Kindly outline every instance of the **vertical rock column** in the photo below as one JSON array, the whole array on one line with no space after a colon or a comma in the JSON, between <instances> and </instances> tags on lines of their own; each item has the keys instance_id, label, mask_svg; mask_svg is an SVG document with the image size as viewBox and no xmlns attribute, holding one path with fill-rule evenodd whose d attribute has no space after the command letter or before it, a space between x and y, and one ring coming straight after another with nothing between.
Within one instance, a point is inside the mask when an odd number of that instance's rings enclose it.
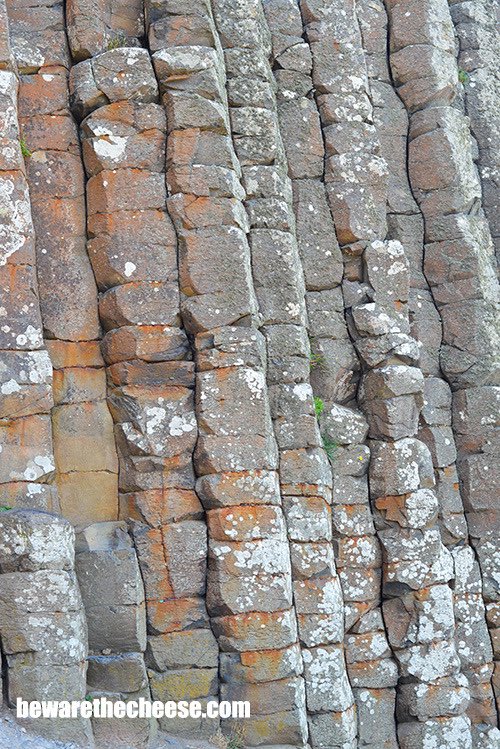
<instances>
[{"instance_id":1,"label":"vertical rock column","mask_svg":"<svg viewBox=\"0 0 500 749\"><path fill-rule=\"evenodd\" d=\"M500 129L497 119L498 102L500 98L500 86L496 70L499 51L498 28L498 9L494 0L482 0L478 3L467 0L449 0L450 11L459 43L458 58L459 80L463 87L465 110L470 120L471 130L477 142L478 152L477 165L482 187L482 201L496 250L497 264L500 260Z\"/></svg>"},{"instance_id":2,"label":"vertical rock column","mask_svg":"<svg viewBox=\"0 0 500 749\"><path fill-rule=\"evenodd\" d=\"M41 700L83 700L86 692L86 680L87 630L84 611L74 568L75 533L68 521L42 512L21 510L3 513L0 519L0 531L2 542L0 553L0 635L5 656L7 705L14 708L18 698L28 701ZM26 722L32 731L47 738L74 743L81 747L94 747L89 719L69 718L34 719Z\"/></svg>"},{"instance_id":3,"label":"vertical rock column","mask_svg":"<svg viewBox=\"0 0 500 749\"><path fill-rule=\"evenodd\" d=\"M36 272L35 243L29 195L22 152L17 107L18 82L7 41L1 47L0 76L0 129L2 136L0 147L0 367L0 484L3 504L6 508L27 507L52 510L57 508L56 492L52 484L54 464L50 411L53 404L52 391L52 366L43 341ZM7 35L8 23L5 8L0 8L0 22Z\"/></svg>"},{"instance_id":4,"label":"vertical rock column","mask_svg":"<svg viewBox=\"0 0 500 749\"><path fill-rule=\"evenodd\" d=\"M344 658L342 594L334 562L331 523L331 474L316 420L309 376L304 277L297 244L288 168L281 140L272 72L267 59L270 41L261 3L251 1L237 6L217 0L214 4L216 23L225 52L228 76L227 87L234 144L242 169L247 195L246 206L249 219L253 275L263 328L268 344L268 380L274 428L280 453L280 482L291 553L295 600L305 673L310 739L314 745L335 746L354 742L356 734L355 711Z\"/></svg>"},{"instance_id":5,"label":"vertical rock column","mask_svg":"<svg viewBox=\"0 0 500 749\"><path fill-rule=\"evenodd\" d=\"M266 385L264 340L253 324L257 306L252 284L249 249L246 237L248 222L242 202L244 192L239 181L240 169L231 142L222 61L215 47L216 35L208 5L178 8L173 4L170 14L151 5L149 35L167 113L167 168L168 205L178 233L183 318L189 332L195 335L197 375L197 413L200 432L195 457L198 495L208 513L209 561L207 604L220 649L221 698L251 700L253 715L241 725L221 723L227 735L243 730L246 745L275 744L303 745L307 739L302 668L295 616L292 607L291 566L277 473L277 450L272 431ZM161 49L167 41L180 45Z\"/></svg>"},{"instance_id":6,"label":"vertical rock column","mask_svg":"<svg viewBox=\"0 0 500 749\"><path fill-rule=\"evenodd\" d=\"M468 674L471 667L473 675L470 680L471 700L466 710L474 722L488 704L487 684L477 686L474 671L488 660L489 649L484 610L480 603L480 582L478 566L470 546L457 473L455 439L451 427L451 390L441 370L439 357L442 340L441 320L424 273L424 236L423 217L413 197L408 179L407 153L408 116L404 105L392 85L387 56L387 15L383 3L370 1L357 4L374 102L374 121L377 128L383 154L389 165L388 196L388 224L389 236L402 242L410 264L410 288L408 302L412 335L419 341L420 352L418 363L425 377L423 399L418 436L430 449L436 482L435 490L439 503L439 525L443 542L452 553L454 561L454 610L456 621L455 637L464 674Z\"/></svg>"},{"instance_id":7,"label":"vertical rock column","mask_svg":"<svg viewBox=\"0 0 500 749\"><path fill-rule=\"evenodd\" d=\"M423 396L424 379L421 370L413 366L417 347L382 352L388 330L409 330L407 306L409 283L408 265L402 246L396 241L371 243L364 251L365 276L372 289L373 302L352 307L353 329L360 337L357 343L365 368L360 390L360 399L368 420L372 442L372 461L370 467L370 487L377 525L384 552L383 610L389 641L397 657L401 677L397 692L398 741L401 747L413 746L413 742L437 741L441 747L452 746L457 731L463 735L464 746L470 746L469 720L463 715L469 700L467 680L460 672L460 663L454 643L455 625L452 590L448 583L454 575L452 555L442 543L437 520L439 501L432 490L435 481L431 456L427 447L415 438Z\"/></svg>"},{"instance_id":8,"label":"vertical rock column","mask_svg":"<svg viewBox=\"0 0 500 749\"><path fill-rule=\"evenodd\" d=\"M496 627L494 613L498 599L494 551L498 534L498 514L492 499L498 491L498 477L491 459L496 408L497 388L493 387L497 376L498 326L497 322L498 288L495 280L493 247L487 223L481 208L481 188L472 156L471 138L467 120L454 103L458 83L453 28L447 3L441 2L432 8L441 32L436 35L428 4L402 8L402 4L390 3L388 8L391 25L391 67L398 91L410 114L409 173L413 191L425 219L426 244L424 269L443 322L443 344L440 358L441 368L453 391L453 427L457 441L459 476L469 532L481 565L485 600L490 609L490 626ZM496 719L488 684L491 671L489 645L480 634L475 649L483 653L466 667L475 698L472 715L475 722L488 724ZM471 593L461 615L462 631L473 629L476 633L483 614L478 593ZM465 664L470 660L470 644L462 636L456 641ZM420 54L418 71L414 64L416 51ZM472 403L481 404L481 417L476 407Z\"/></svg>"},{"instance_id":9,"label":"vertical rock column","mask_svg":"<svg viewBox=\"0 0 500 749\"><path fill-rule=\"evenodd\" d=\"M87 618L89 651L87 677L88 696L92 699L105 698L125 701L151 698L143 653L146 646L146 619L143 584L135 550L125 522L102 522L88 526L77 535L75 568ZM145 718L132 718L93 717L91 721L97 746L130 747L141 749L148 747L157 721Z\"/></svg>"},{"instance_id":10,"label":"vertical rock column","mask_svg":"<svg viewBox=\"0 0 500 749\"><path fill-rule=\"evenodd\" d=\"M69 110L68 81L69 58L63 26L63 8L57 4L43 13L43 23L33 26L27 10L13 2L9 6L13 49L21 75L19 98L20 118L36 239L37 272L44 339L56 366L52 423L57 486L62 514L75 523L84 524L93 520L117 518L117 461L110 415L106 405L104 370L98 352L99 323L97 312L97 290L86 251L84 178L77 131Z\"/></svg>"},{"instance_id":11,"label":"vertical rock column","mask_svg":"<svg viewBox=\"0 0 500 749\"><path fill-rule=\"evenodd\" d=\"M176 236L166 209L165 174L165 113L157 102L158 90L148 51L135 48L123 48L107 52L74 67L74 104L83 114L103 100L112 102L90 113L81 125L87 181L89 252L100 293L99 311L105 332L102 349L108 368L108 401L113 415L120 460L120 517L130 521L144 583L147 606L148 641L146 657L153 697L164 701L204 697L214 693L218 651L208 624L204 601L207 546L201 506L195 494L192 456L197 434L194 412L194 370L187 338L180 326ZM172 732L190 732L199 728L193 719L176 721L166 720L163 727Z\"/></svg>"},{"instance_id":12,"label":"vertical rock column","mask_svg":"<svg viewBox=\"0 0 500 749\"><path fill-rule=\"evenodd\" d=\"M322 432L333 452L333 522L343 594L346 604L347 655L349 675L357 703L360 745L369 745L380 739L393 746L396 741L395 722L393 718L397 669L387 639L381 612L381 552L370 509L367 475L370 450L364 442L369 429L356 401L360 364L346 330L345 309L368 299L360 255L369 240L385 236L386 165L379 155L380 147L374 126L365 57L353 2L335 5L323 3L304 3L299 6L312 60L311 78L288 71L287 53L283 53L284 69L277 72L277 79L284 82L282 111L318 111L323 142L321 172L317 163L318 183L327 216L330 210L342 255L342 288L322 293L308 292L309 323L312 335L320 334L320 359L313 369L312 381L317 395L326 394L324 412L320 420ZM304 186L302 206L296 201L298 225L304 220L304 252L308 251L310 218L314 204ZM290 138L287 146L290 164L297 164L297 138ZM299 171L293 184L298 197L302 179ZM401 333L401 344L409 340L407 334ZM319 217L316 232L324 230ZM319 281L310 276L311 289ZM290 89L295 93L295 106L291 100ZM324 340L329 333L333 341Z\"/></svg>"}]
</instances>

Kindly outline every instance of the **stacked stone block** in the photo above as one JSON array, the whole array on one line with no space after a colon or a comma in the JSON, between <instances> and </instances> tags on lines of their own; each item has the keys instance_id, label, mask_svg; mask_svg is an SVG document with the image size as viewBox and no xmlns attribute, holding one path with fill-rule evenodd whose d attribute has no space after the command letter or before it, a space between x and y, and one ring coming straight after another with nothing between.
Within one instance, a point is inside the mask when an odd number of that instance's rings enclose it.
<instances>
[{"instance_id":1,"label":"stacked stone block","mask_svg":"<svg viewBox=\"0 0 500 749\"><path fill-rule=\"evenodd\" d=\"M498 9L495 3L490 0L474 3L467 0L449 0L450 12L455 28L458 44L458 56L459 80L463 88L462 92L466 113L470 119L471 129L477 144L477 165L482 188L482 203L489 225L498 261L500 245L500 228L499 224L500 204L499 197L500 165L499 161L500 131L496 116L496 104L500 91L498 77L495 72L499 49L498 32Z\"/></svg>"},{"instance_id":2,"label":"stacked stone block","mask_svg":"<svg viewBox=\"0 0 500 749\"><path fill-rule=\"evenodd\" d=\"M17 104L18 80L13 68L13 62L6 51L5 67L0 70L1 128L3 134L1 147L0 195L2 219L0 230L1 323L0 328L0 438L1 454L0 483L2 494L2 505L6 508L21 507L57 510L57 496L52 483L54 464L50 411L53 404L52 389L52 367L43 339L36 273L35 242L24 161L22 156ZM7 22L5 14L1 21Z\"/></svg>"},{"instance_id":3,"label":"stacked stone block","mask_svg":"<svg viewBox=\"0 0 500 749\"><path fill-rule=\"evenodd\" d=\"M491 657L498 648L497 494L498 398L494 255L496 187L493 3L379 0L195 0L76 0L27 7L19 0L0 5L1 198L0 403L0 505L60 510L79 528L78 571L92 647L85 668L84 613L71 563L45 559L54 543L70 548L55 517L6 512L4 537L14 541L23 561L0 563L0 632L8 701L19 691L37 698L88 694L119 699L250 699L252 719L221 722L228 745L337 747L494 747L498 744ZM98 721L40 726L48 735L91 745L93 732L98 746L147 746L154 736L154 722ZM170 733L213 738L217 720L161 721ZM69 633L54 643L52 622L76 622L78 646L72 649ZM35 544L38 569L24 568L28 544Z\"/></svg>"},{"instance_id":4,"label":"stacked stone block","mask_svg":"<svg viewBox=\"0 0 500 749\"><path fill-rule=\"evenodd\" d=\"M82 601L74 569L75 545L75 533L69 522L48 513L31 510L17 510L3 513L0 519L2 544L0 552L0 632L6 680L5 691L7 706L15 707L18 697L28 702L35 700L84 700L87 647L87 628ZM74 741L83 747L93 746L89 719L67 717L48 720L27 720L31 730L48 738L67 742Z\"/></svg>"},{"instance_id":5,"label":"stacked stone block","mask_svg":"<svg viewBox=\"0 0 500 749\"><path fill-rule=\"evenodd\" d=\"M132 0L128 2L121 0L68 0L66 4L66 27L68 42L72 57L76 63L106 51L123 47L139 45L139 39L144 36L144 10L143 3L139 0Z\"/></svg>"},{"instance_id":6,"label":"stacked stone block","mask_svg":"<svg viewBox=\"0 0 500 749\"><path fill-rule=\"evenodd\" d=\"M46 15L47 27L36 28L26 37L25 9L13 5L10 10L13 33L13 50L20 73L19 108L20 138L23 145L35 232L36 262L43 333L50 355L57 364L53 390L52 429L54 437L55 474L62 514L81 526L93 519L111 519L117 517L117 463L110 415L106 405L105 378L96 340L100 333L97 313L95 283L86 251L84 181L77 130L69 110L67 77L69 61L65 45L51 49L47 40L53 33L56 41L63 18L63 8L56 4ZM29 39L30 55L25 54ZM90 450L91 446L98 447L95 453Z\"/></svg>"},{"instance_id":7,"label":"stacked stone block","mask_svg":"<svg viewBox=\"0 0 500 749\"><path fill-rule=\"evenodd\" d=\"M397 4L390 4L391 36L391 65L398 91L410 113L409 174L414 194L424 217L426 242L424 268L443 324L443 344L440 354L440 366L453 391L453 423L458 449L458 469L469 534L483 568L483 593L489 605L497 595L487 582L491 577L493 538L498 534L498 514L490 499L498 492L498 482L489 455L489 440L486 435L474 438L477 427L471 411L463 408L466 402L481 402L488 413L482 417L494 423L495 381L498 365L496 357L497 343L498 286L495 281L493 248L489 228L481 206L481 187L474 162L468 121L455 104L458 77L455 55L454 31L447 3L439 3L436 7L442 33L436 38L434 27L424 18L429 6L420 6L414 10L425 21L417 27L407 23L406 9ZM472 712L474 722L487 724L494 720L492 697L488 683L491 669L486 666L490 650L483 634L476 633L475 647L461 637L458 641L473 693ZM462 621L477 622L482 620L482 607L473 599L463 602ZM429 63L421 66L417 76L411 65L412 44L423 45L428 52ZM450 461L452 457L444 440L437 441L432 436L437 463ZM424 174L423 163L435 162L435 172ZM465 322L473 308L475 315L471 326Z\"/></svg>"},{"instance_id":8,"label":"stacked stone block","mask_svg":"<svg viewBox=\"0 0 500 749\"><path fill-rule=\"evenodd\" d=\"M125 522L103 522L89 525L77 535L75 568L87 618L89 651L87 677L87 697L92 700L104 697L109 701L150 700L151 696L143 654L146 647L146 619L144 589L136 553ZM92 717L93 735L98 747L106 747L111 741L115 747L148 747L155 728L155 721L144 718L134 718Z\"/></svg>"},{"instance_id":9,"label":"stacked stone block","mask_svg":"<svg viewBox=\"0 0 500 749\"><path fill-rule=\"evenodd\" d=\"M257 306L253 288L247 239L248 221L241 201L245 194L239 182L240 170L232 145L221 60L212 40L216 32L208 6L195 16L183 15L182 24L189 32L178 46L158 50L153 57L168 117L167 166L168 206L178 233L183 319L189 332L195 335L197 381L196 400L200 433L195 454L198 494L208 515L209 555L207 606L220 649L221 699L250 699L254 705L252 717L241 726L246 744L304 744L307 738L302 670L295 615L292 609L291 567L277 474L277 448L273 437L265 379L265 351L263 335L252 325ZM174 15L158 18L154 20L149 33L157 48L160 44L160 30L174 22ZM222 724L227 735L238 732L238 725ZM276 691L278 699L269 701L267 695Z\"/></svg>"},{"instance_id":10,"label":"stacked stone block","mask_svg":"<svg viewBox=\"0 0 500 749\"><path fill-rule=\"evenodd\" d=\"M388 187L388 221L389 235L404 242L410 264L410 288L408 304L412 334L420 343L419 365L425 377L423 401L418 436L430 449L434 467L436 484L435 490L439 501L439 520L442 540L452 552L455 563L454 609L457 623L465 618L463 613L470 610L469 599L461 583L462 570L459 560L464 559L470 560L471 550L467 547L468 537L457 477L455 440L451 427L451 393L449 385L443 378L439 363L439 348L442 338L441 322L423 270L423 220L411 192L406 169L406 141L408 126L406 110L392 87L386 57L381 57L380 51L385 48L387 35L385 10L381 2L375 6L362 4L363 11L359 15L368 62L372 90L376 96L374 114L384 155L389 165L390 173ZM488 657L488 648L485 649L484 614L479 609L461 630L457 642L461 654L462 666L466 671L468 661L473 663ZM474 700L467 709L473 718ZM465 628L470 634L462 640ZM470 627L471 621L475 621L474 631Z\"/></svg>"},{"instance_id":11,"label":"stacked stone block","mask_svg":"<svg viewBox=\"0 0 500 749\"><path fill-rule=\"evenodd\" d=\"M291 553L295 600L306 680L306 698L309 716L310 739L313 745L338 745L355 741L356 727L353 700L344 662L341 593L333 556L331 520L331 474L315 417L306 356L308 352L304 281L297 244L291 192L287 171L300 168L296 154L288 154L288 164L282 147L277 104L273 94L273 77L265 55L268 40L260 3L250 2L234 9L218 1L214 6L216 23L225 50L228 73L228 96L235 148L242 168L247 195L246 205L249 219L253 275L270 361L284 351L295 366L282 362L287 375L278 377L274 360L268 370L268 383L275 434L280 452L280 482ZM254 130L254 120L268 122L267 127L257 134ZM280 207L274 218L270 214L270 205ZM293 131L286 134L286 144L293 138ZM252 67L246 64L252 51ZM318 148L318 144L307 144L308 149ZM274 270L269 272L270 259ZM256 100L255 89L261 94Z\"/></svg>"},{"instance_id":12,"label":"stacked stone block","mask_svg":"<svg viewBox=\"0 0 500 749\"><path fill-rule=\"evenodd\" d=\"M322 432L334 449L333 470L333 525L338 547L338 563L346 609L346 642L349 674L356 698L360 745L373 745L373 725L383 724L383 738L387 746L395 746L396 739L393 714L397 670L386 635L380 608L381 551L370 509L367 474L371 449L364 443L369 428L354 398L358 384L361 354L356 355L346 332L344 315L346 309L367 300L367 284L360 257L368 241L386 233L385 212L387 172L374 126L368 76L354 2L341 3L341 11L320 3L303 3L300 7L312 58L312 82L322 128L325 158L323 180L343 260L342 282L332 316L320 318L325 326L333 319L342 332L344 350L349 354L336 394L337 403L330 404L321 419ZM316 316L311 321L311 331L316 329ZM333 361L339 361L333 350ZM401 344L407 340L402 334Z\"/></svg>"},{"instance_id":13,"label":"stacked stone block","mask_svg":"<svg viewBox=\"0 0 500 749\"><path fill-rule=\"evenodd\" d=\"M463 715L469 700L467 679L460 672L461 665L454 642L455 624L452 589L448 584L454 573L452 556L442 542L437 522L438 500L433 491L434 475L431 455L424 443L415 439L423 400L424 377L409 356L400 351L400 356L378 357L376 362L366 359L360 394L369 425L372 442L372 460L370 466L370 486L384 559L383 590L384 596L383 613L389 641L398 661L400 673L396 704L399 746L433 740L438 736L442 746L449 746L458 725L463 734L464 745L471 745L468 719ZM363 253L367 278L373 290L373 302L352 308L354 327L364 344L388 327L408 329L407 304L409 288L408 265L402 246L396 241L370 243ZM432 695L436 689L440 695L439 701L420 699L426 694Z\"/></svg>"},{"instance_id":14,"label":"stacked stone block","mask_svg":"<svg viewBox=\"0 0 500 749\"><path fill-rule=\"evenodd\" d=\"M158 87L148 52L137 48L122 48L106 52L74 68L73 101L81 113L91 111L81 124L84 160L87 173L88 251L100 293L99 312L105 333L102 348L107 367L108 401L115 423L115 434L120 460L120 517L130 520L148 601L148 646L146 656L153 697L160 699L183 699L187 688L192 698L209 696L218 652L208 625L203 599L206 569L206 531L200 504L194 492L192 453L198 435L194 413L194 368L186 335L180 326L176 236L165 206L165 114L158 102ZM168 730L193 731L193 721L179 721L174 727L169 720ZM109 103L99 107L99 98L91 94L95 87Z\"/></svg>"}]
</instances>

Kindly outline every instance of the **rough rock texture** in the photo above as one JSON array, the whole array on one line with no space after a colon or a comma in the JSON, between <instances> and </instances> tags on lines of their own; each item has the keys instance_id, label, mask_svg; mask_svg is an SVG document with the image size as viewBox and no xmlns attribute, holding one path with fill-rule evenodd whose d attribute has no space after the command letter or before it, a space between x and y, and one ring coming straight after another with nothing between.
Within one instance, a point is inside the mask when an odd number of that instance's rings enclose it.
<instances>
[{"instance_id":1,"label":"rough rock texture","mask_svg":"<svg viewBox=\"0 0 500 749\"><path fill-rule=\"evenodd\" d=\"M5 710L23 699L81 699L86 695L125 699L251 701L249 719L55 720L22 725L41 742L101 749L140 749L172 745L164 730L184 741L216 741L218 746L313 749L499 749L500 641L499 307L496 256L499 250L498 9L494 0L60 0L0 0L0 642ZM22 746L25 738L0 721L0 746Z\"/></svg>"}]
</instances>

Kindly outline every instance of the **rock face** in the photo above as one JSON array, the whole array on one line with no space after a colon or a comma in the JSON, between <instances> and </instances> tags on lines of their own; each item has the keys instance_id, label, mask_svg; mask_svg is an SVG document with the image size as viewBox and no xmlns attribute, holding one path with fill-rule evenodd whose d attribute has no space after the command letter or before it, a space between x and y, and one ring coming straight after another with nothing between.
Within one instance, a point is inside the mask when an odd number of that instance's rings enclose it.
<instances>
[{"instance_id":1,"label":"rock face","mask_svg":"<svg viewBox=\"0 0 500 749\"><path fill-rule=\"evenodd\" d=\"M96 749L143 749L153 746L158 727L187 741L217 739L227 746L338 749L496 749L500 744L497 717L500 706L500 470L499 306L497 278L500 128L495 0L72 0L34 4L0 0L0 642L5 708L18 699L83 699L88 694L118 700L250 700L250 719L33 720L27 729L45 739Z\"/></svg>"}]
</instances>

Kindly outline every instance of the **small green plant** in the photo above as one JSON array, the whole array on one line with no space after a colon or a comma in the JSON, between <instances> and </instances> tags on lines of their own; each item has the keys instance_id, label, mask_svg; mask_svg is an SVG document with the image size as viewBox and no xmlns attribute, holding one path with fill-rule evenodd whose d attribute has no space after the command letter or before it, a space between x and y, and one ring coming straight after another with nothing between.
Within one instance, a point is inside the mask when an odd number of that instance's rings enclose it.
<instances>
[{"instance_id":1,"label":"small green plant","mask_svg":"<svg viewBox=\"0 0 500 749\"><path fill-rule=\"evenodd\" d=\"M319 419L324 410L324 401L319 397L315 396L313 400L314 402L314 406L316 417Z\"/></svg>"},{"instance_id":2,"label":"small green plant","mask_svg":"<svg viewBox=\"0 0 500 749\"><path fill-rule=\"evenodd\" d=\"M458 73L458 78L460 82L464 85L468 83L470 79L470 77L468 73L463 69L459 68Z\"/></svg>"},{"instance_id":3,"label":"small green plant","mask_svg":"<svg viewBox=\"0 0 500 749\"><path fill-rule=\"evenodd\" d=\"M227 749L243 749L244 744L242 732L236 732L228 737L227 742Z\"/></svg>"},{"instance_id":4,"label":"small green plant","mask_svg":"<svg viewBox=\"0 0 500 749\"><path fill-rule=\"evenodd\" d=\"M20 146L22 154L24 158L30 158L32 155L32 153L28 147L24 138L20 138L19 141Z\"/></svg>"},{"instance_id":5,"label":"small green plant","mask_svg":"<svg viewBox=\"0 0 500 749\"><path fill-rule=\"evenodd\" d=\"M310 368L313 369L316 367L320 367L324 364L325 360L323 355L314 353L310 353Z\"/></svg>"},{"instance_id":6,"label":"small green plant","mask_svg":"<svg viewBox=\"0 0 500 749\"><path fill-rule=\"evenodd\" d=\"M128 46L127 38L122 32L112 38L108 43L107 48L108 51L122 47Z\"/></svg>"},{"instance_id":7,"label":"small green plant","mask_svg":"<svg viewBox=\"0 0 500 749\"><path fill-rule=\"evenodd\" d=\"M8 511L12 509L12 507L7 505L0 505L0 512L3 512Z\"/></svg>"},{"instance_id":8,"label":"small green plant","mask_svg":"<svg viewBox=\"0 0 500 749\"><path fill-rule=\"evenodd\" d=\"M330 461L334 459L335 454L338 447L337 443L332 440L325 435L322 435L322 441L324 449Z\"/></svg>"}]
</instances>

